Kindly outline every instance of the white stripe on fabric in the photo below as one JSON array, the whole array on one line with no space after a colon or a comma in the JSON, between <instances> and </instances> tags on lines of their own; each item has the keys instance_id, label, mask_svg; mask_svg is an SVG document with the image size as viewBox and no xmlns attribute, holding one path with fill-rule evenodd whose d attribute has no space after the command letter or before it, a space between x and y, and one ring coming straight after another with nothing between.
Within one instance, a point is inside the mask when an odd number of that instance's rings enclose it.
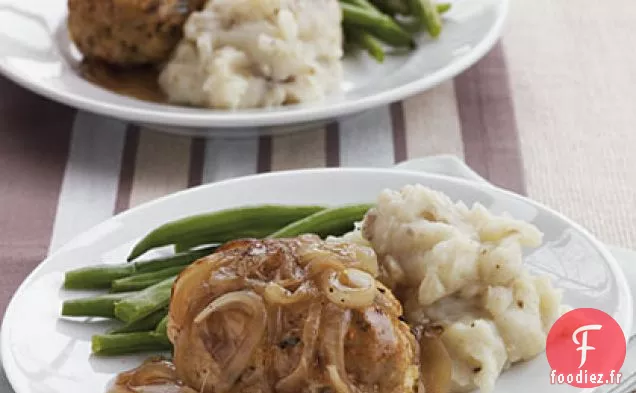
<instances>
[{"instance_id":1,"label":"white stripe on fabric","mask_svg":"<svg viewBox=\"0 0 636 393\"><path fill-rule=\"evenodd\" d=\"M204 163L202 183L207 183L242 176L254 174L257 170L258 152L258 137L251 137L243 139L229 139L211 138L206 141L205 146Z\"/></svg>"},{"instance_id":2,"label":"white stripe on fabric","mask_svg":"<svg viewBox=\"0 0 636 393\"><path fill-rule=\"evenodd\" d=\"M344 167L387 167L393 165L394 161L392 126L389 107L385 106L364 112L339 121L340 155L340 165Z\"/></svg>"},{"instance_id":3,"label":"white stripe on fabric","mask_svg":"<svg viewBox=\"0 0 636 393\"><path fill-rule=\"evenodd\" d=\"M87 112L79 111L75 117L68 160L60 193L49 251L53 252L80 233L112 216L117 195L122 152L123 152L126 129L126 123Z\"/></svg>"}]
</instances>

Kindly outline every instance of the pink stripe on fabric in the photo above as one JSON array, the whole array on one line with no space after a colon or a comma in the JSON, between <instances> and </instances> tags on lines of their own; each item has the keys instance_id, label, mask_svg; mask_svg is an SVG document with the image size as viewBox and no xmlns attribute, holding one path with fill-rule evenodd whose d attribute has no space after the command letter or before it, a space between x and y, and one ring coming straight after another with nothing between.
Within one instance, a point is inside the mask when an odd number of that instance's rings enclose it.
<instances>
[{"instance_id":1,"label":"pink stripe on fabric","mask_svg":"<svg viewBox=\"0 0 636 393\"><path fill-rule=\"evenodd\" d=\"M115 213L119 213L129 208L136 160L137 149L139 141L139 128L133 124L128 126L122 159L117 196L115 207Z\"/></svg>"},{"instance_id":2,"label":"pink stripe on fabric","mask_svg":"<svg viewBox=\"0 0 636 393\"><path fill-rule=\"evenodd\" d=\"M522 194L526 192L523 167L517 127L503 47L499 42L483 59L455 79L455 87L466 161L473 169L496 185Z\"/></svg>"},{"instance_id":3,"label":"pink stripe on fabric","mask_svg":"<svg viewBox=\"0 0 636 393\"><path fill-rule=\"evenodd\" d=\"M326 167L340 167L340 154L339 131L339 127L337 122L333 122L326 126L325 145L326 153L325 151L326 163Z\"/></svg>"},{"instance_id":4,"label":"pink stripe on fabric","mask_svg":"<svg viewBox=\"0 0 636 393\"><path fill-rule=\"evenodd\" d=\"M205 146L205 139L201 138L193 138L191 143L190 162L189 172L188 187L193 187L202 184L204 166Z\"/></svg>"},{"instance_id":5,"label":"pink stripe on fabric","mask_svg":"<svg viewBox=\"0 0 636 393\"><path fill-rule=\"evenodd\" d=\"M44 259L48 250L60 191L68 155L70 138L75 110L40 97L21 88L4 78L0 77L0 179L0 254L2 258L0 266L0 315L4 314L5 309L11 296L17 287L36 265Z\"/></svg>"},{"instance_id":6,"label":"pink stripe on fabric","mask_svg":"<svg viewBox=\"0 0 636 393\"><path fill-rule=\"evenodd\" d=\"M258 151L257 172L262 173L271 171L271 166L272 158L271 160L272 150L272 141L271 136L260 136L258 144Z\"/></svg>"},{"instance_id":7,"label":"pink stripe on fabric","mask_svg":"<svg viewBox=\"0 0 636 393\"><path fill-rule=\"evenodd\" d=\"M393 139L394 161L397 163L401 162L407 159L407 153L406 130L404 112L402 102L397 102L390 105L390 111L393 134Z\"/></svg>"}]
</instances>

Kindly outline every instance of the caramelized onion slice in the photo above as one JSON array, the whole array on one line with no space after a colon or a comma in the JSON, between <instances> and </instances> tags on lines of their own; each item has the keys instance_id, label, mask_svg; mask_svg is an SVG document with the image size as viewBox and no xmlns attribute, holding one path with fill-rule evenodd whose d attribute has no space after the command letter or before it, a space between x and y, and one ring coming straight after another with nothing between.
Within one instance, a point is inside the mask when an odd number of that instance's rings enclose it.
<instances>
[{"instance_id":1,"label":"caramelized onion slice","mask_svg":"<svg viewBox=\"0 0 636 393\"><path fill-rule=\"evenodd\" d=\"M279 381L276 385L276 391L281 392L298 392L302 391L302 387L307 383L308 373L314 354L316 350L316 346L319 335L321 316L321 305L318 303L312 303L309 309L307 319L304 326L302 339L303 347L301 358L297 367L287 376Z\"/></svg>"},{"instance_id":2,"label":"caramelized onion slice","mask_svg":"<svg viewBox=\"0 0 636 393\"><path fill-rule=\"evenodd\" d=\"M366 271L376 277L379 271L379 267L377 257L375 251L370 247L349 243L339 239L328 241L322 244L310 244L299 250L300 260L301 264L307 267L310 274L320 273L325 268L340 270L346 266L353 267Z\"/></svg>"},{"instance_id":3,"label":"caramelized onion slice","mask_svg":"<svg viewBox=\"0 0 636 393\"><path fill-rule=\"evenodd\" d=\"M340 272L332 272L323 276L322 285L322 289L327 298L334 303L349 308L360 308L372 305L376 294L376 286L374 277L370 274L362 270L350 268L351 269L345 269Z\"/></svg>"},{"instance_id":4,"label":"caramelized onion slice","mask_svg":"<svg viewBox=\"0 0 636 393\"><path fill-rule=\"evenodd\" d=\"M344 351L345 342L345 336L351 321L351 310L343 310L331 305L327 306L326 314L324 318L324 324L322 346L323 353L326 355L328 375L331 383L338 393L354 393L347 376Z\"/></svg>"},{"instance_id":5,"label":"caramelized onion slice","mask_svg":"<svg viewBox=\"0 0 636 393\"><path fill-rule=\"evenodd\" d=\"M232 356L229 357L224 363L224 370L222 379L218 381L215 387L215 391L221 393L230 389L249 363L255 349L261 340L265 332L267 324L267 313L263 299L252 291L238 291L225 294L217 298L206 307L195 317L194 322L195 325L202 323L214 313L234 309L242 310L251 320L245 324L246 328L238 339L238 345Z\"/></svg>"},{"instance_id":6,"label":"caramelized onion slice","mask_svg":"<svg viewBox=\"0 0 636 393\"><path fill-rule=\"evenodd\" d=\"M279 305L288 305L307 300L311 297L308 286L309 286L307 282L303 283L296 291L292 292L286 289L277 283L271 281L265 288L263 295L266 302L270 304Z\"/></svg>"},{"instance_id":7,"label":"caramelized onion slice","mask_svg":"<svg viewBox=\"0 0 636 393\"><path fill-rule=\"evenodd\" d=\"M452 361L440 337L441 334L433 329L426 329L422 334L420 340L420 376L426 393L449 393L451 383Z\"/></svg>"},{"instance_id":8,"label":"caramelized onion slice","mask_svg":"<svg viewBox=\"0 0 636 393\"><path fill-rule=\"evenodd\" d=\"M168 385L150 385L138 387L133 390L134 393L198 393L193 389L186 386L172 384Z\"/></svg>"},{"instance_id":9,"label":"caramelized onion slice","mask_svg":"<svg viewBox=\"0 0 636 393\"><path fill-rule=\"evenodd\" d=\"M337 393L351 393L347 385L343 380L340 375L336 366L337 365L327 365L326 367L330 381L333 387Z\"/></svg>"},{"instance_id":10,"label":"caramelized onion slice","mask_svg":"<svg viewBox=\"0 0 636 393\"><path fill-rule=\"evenodd\" d=\"M144 364L128 373L119 375L119 381L127 380L127 385L136 386L159 384L166 382L173 382L177 381L177 375L176 370L173 364L167 361L157 360L152 360L144 363Z\"/></svg>"},{"instance_id":11,"label":"caramelized onion slice","mask_svg":"<svg viewBox=\"0 0 636 393\"><path fill-rule=\"evenodd\" d=\"M237 291L225 294L219 297L206 306L194 319L195 324L201 323L213 313L218 311L222 311L230 309L240 309L246 312L250 315L254 315L256 310L259 308L264 308L261 297L250 291Z\"/></svg>"},{"instance_id":12,"label":"caramelized onion slice","mask_svg":"<svg viewBox=\"0 0 636 393\"><path fill-rule=\"evenodd\" d=\"M197 393L185 385L177 378L176 371L173 364L163 360L155 359L146 362L137 368L118 375L114 385L108 391L108 393Z\"/></svg>"},{"instance_id":13,"label":"caramelized onion slice","mask_svg":"<svg viewBox=\"0 0 636 393\"><path fill-rule=\"evenodd\" d=\"M355 256L358 263L360 263L360 268L370 273L375 277L377 277L379 273L379 268L378 263L377 256L375 252L371 247L361 246L355 246Z\"/></svg>"},{"instance_id":14,"label":"caramelized onion slice","mask_svg":"<svg viewBox=\"0 0 636 393\"><path fill-rule=\"evenodd\" d=\"M309 274L309 277L316 277L328 271L342 271L345 267L342 262L335 259L331 258L320 257L312 260L307 266L306 268Z\"/></svg>"}]
</instances>

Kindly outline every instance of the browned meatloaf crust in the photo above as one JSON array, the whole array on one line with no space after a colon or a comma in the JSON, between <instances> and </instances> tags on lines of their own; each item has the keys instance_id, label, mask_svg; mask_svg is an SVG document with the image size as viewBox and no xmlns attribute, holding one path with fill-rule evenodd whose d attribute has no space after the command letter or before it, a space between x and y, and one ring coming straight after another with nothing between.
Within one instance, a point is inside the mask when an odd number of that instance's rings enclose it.
<instances>
[{"instance_id":1,"label":"browned meatloaf crust","mask_svg":"<svg viewBox=\"0 0 636 393\"><path fill-rule=\"evenodd\" d=\"M71 37L83 55L88 58L100 60L120 66L129 66L160 63L168 59L172 51L182 36L182 27L190 13L201 8L205 0L69 0L68 5L69 10L68 25Z\"/></svg>"}]
</instances>

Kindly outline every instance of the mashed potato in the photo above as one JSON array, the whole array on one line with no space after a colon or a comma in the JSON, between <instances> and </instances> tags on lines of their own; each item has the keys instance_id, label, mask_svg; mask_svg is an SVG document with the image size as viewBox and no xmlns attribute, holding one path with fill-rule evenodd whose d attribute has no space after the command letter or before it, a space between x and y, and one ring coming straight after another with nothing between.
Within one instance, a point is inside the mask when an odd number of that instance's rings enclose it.
<instances>
[{"instance_id":1,"label":"mashed potato","mask_svg":"<svg viewBox=\"0 0 636 393\"><path fill-rule=\"evenodd\" d=\"M265 107L294 103L320 100L328 93L339 88L342 77L342 50L341 11L337 0L209 0L204 9L191 15L184 27L184 37L160 75L159 82L171 102L217 108L242 108Z\"/></svg>"},{"instance_id":2,"label":"mashed potato","mask_svg":"<svg viewBox=\"0 0 636 393\"><path fill-rule=\"evenodd\" d=\"M381 280L393 288L404 303L406 318L413 323L439 322L445 327L442 339L453 361L452 382L454 392L467 391L479 387L483 393L491 391L500 372L514 362L530 359L544 350L547 332L562 312L560 292L553 288L548 277L533 277L523 265L522 247L538 247L543 239L540 231L530 224L516 220L506 215L496 216L477 203L470 209L462 203L455 204L445 195L422 186L405 186L401 191L384 191L380 196L376 207L367 213L359 231L344 236L352 241L361 242L360 236L371 244L381 260Z\"/></svg>"}]
</instances>

